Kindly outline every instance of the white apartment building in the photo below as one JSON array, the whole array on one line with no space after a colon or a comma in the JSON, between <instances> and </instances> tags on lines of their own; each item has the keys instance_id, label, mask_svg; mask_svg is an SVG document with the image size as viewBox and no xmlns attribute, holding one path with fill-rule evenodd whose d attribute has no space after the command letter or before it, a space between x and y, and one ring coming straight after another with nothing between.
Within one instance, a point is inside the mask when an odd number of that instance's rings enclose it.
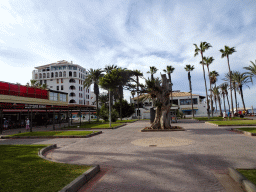
<instances>
[{"instance_id":1,"label":"white apartment building","mask_svg":"<svg viewBox=\"0 0 256 192\"><path fill-rule=\"evenodd\" d=\"M171 108L172 109L178 109L178 110L183 112L183 114L189 117L192 116L192 110L190 93L188 92L173 92L172 94L173 98L172 102L173 104ZM154 107L153 106L153 103L151 99L146 99L139 103L139 111L137 108L137 97L133 99L131 99L131 103L134 103L135 105L136 116L141 116L141 118L146 118L146 119L150 118L150 108ZM203 116L207 115L207 105L205 101L205 96L201 96L197 94L192 94L193 107L195 116ZM171 94L170 96L170 103L171 101Z\"/></svg>"},{"instance_id":2,"label":"white apartment building","mask_svg":"<svg viewBox=\"0 0 256 192\"><path fill-rule=\"evenodd\" d=\"M34 68L37 70L33 70L32 75L32 79L37 81L36 83L42 84L40 85L46 84L48 89L60 91L68 93L68 103L70 104L74 104L87 105L91 104L90 100L91 96L90 89L84 89L83 86L84 81L86 76L87 76L87 72L86 69L77 64L73 64L73 61L70 62L63 60L62 61L58 61L55 63L48 64L36 67Z\"/></svg>"}]
</instances>

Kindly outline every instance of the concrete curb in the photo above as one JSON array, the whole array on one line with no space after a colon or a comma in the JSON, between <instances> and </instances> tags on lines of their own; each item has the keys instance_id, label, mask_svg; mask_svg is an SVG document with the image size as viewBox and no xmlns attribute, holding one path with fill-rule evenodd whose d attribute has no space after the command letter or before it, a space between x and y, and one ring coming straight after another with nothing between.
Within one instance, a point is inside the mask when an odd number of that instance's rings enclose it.
<instances>
[{"instance_id":1,"label":"concrete curb","mask_svg":"<svg viewBox=\"0 0 256 192\"><path fill-rule=\"evenodd\" d=\"M252 125L248 124L246 125L218 125L213 123L205 122L205 124L214 125L212 126L222 127L235 126L256 126L256 125Z\"/></svg>"},{"instance_id":2,"label":"concrete curb","mask_svg":"<svg viewBox=\"0 0 256 192\"><path fill-rule=\"evenodd\" d=\"M252 133L250 132L244 131L237 129L231 128L231 130L236 132L241 133L248 136L256 136L256 133Z\"/></svg>"},{"instance_id":3,"label":"concrete curb","mask_svg":"<svg viewBox=\"0 0 256 192\"><path fill-rule=\"evenodd\" d=\"M44 156L45 153L52 149L53 149L57 148L57 144L53 144L53 145L48 146L42 149L38 152L38 156L40 156L42 158L46 160L50 160L48 159Z\"/></svg>"},{"instance_id":4,"label":"concrete curb","mask_svg":"<svg viewBox=\"0 0 256 192\"><path fill-rule=\"evenodd\" d=\"M97 174L100 170L100 166L98 165L97 165L93 167L88 170L78 177L69 184L60 190L59 192L75 192L77 191L86 183Z\"/></svg>"},{"instance_id":5,"label":"concrete curb","mask_svg":"<svg viewBox=\"0 0 256 192\"><path fill-rule=\"evenodd\" d=\"M98 165L96 165L94 166L85 172L74 180L59 191L60 192L75 192L77 191L86 183L92 178L100 171L100 166ZM48 146L42 149L38 152L38 155L42 158L46 160L50 161L52 161L48 159L43 155L47 152L52 149L57 148L57 145L55 144ZM60 163L62 162L57 162ZM54 162L56 162L55 160Z\"/></svg>"},{"instance_id":6,"label":"concrete curb","mask_svg":"<svg viewBox=\"0 0 256 192\"><path fill-rule=\"evenodd\" d=\"M219 125L213 123L205 122L205 124L213 125L214 126L218 127Z\"/></svg>"},{"instance_id":7,"label":"concrete curb","mask_svg":"<svg viewBox=\"0 0 256 192\"><path fill-rule=\"evenodd\" d=\"M49 138L47 139L63 138L88 138L102 133L102 131L97 131L99 132L94 133L84 136L17 136L11 137L5 136L1 136L1 139L42 139Z\"/></svg>"},{"instance_id":8,"label":"concrete curb","mask_svg":"<svg viewBox=\"0 0 256 192\"><path fill-rule=\"evenodd\" d=\"M231 168L229 167L228 169L230 177L240 184L242 185L246 192L256 192L256 186L243 175L233 168Z\"/></svg>"}]
</instances>

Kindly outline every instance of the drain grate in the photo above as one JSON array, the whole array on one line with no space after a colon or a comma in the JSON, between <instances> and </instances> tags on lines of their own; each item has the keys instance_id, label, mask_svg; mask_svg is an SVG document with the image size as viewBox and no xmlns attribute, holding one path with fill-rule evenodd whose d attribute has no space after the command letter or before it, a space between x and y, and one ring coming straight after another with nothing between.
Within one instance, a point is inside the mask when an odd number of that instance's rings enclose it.
<instances>
[{"instance_id":1,"label":"drain grate","mask_svg":"<svg viewBox=\"0 0 256 192\"><path fill-rule=\"evenodd\" d=\"M149 145L149 147L156 147L158 145Z\"/></svg>"}]
</instances>

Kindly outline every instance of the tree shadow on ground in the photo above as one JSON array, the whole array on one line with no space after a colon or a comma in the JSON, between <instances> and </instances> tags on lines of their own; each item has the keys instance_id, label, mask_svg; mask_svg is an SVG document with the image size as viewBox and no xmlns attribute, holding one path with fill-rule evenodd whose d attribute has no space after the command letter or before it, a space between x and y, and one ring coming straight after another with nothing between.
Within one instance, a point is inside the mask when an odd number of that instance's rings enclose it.
<instances>
[{"instance_id":1,"label":"tree shadow on ground","mask_svg":"<svg viewBox=\"0 0 256 192\"><path fill-rule=\"evenodd\" d=\"M160 154L158 150L148 151L139 150L132 154L118 153L96 152L68 151L55 151L55 153L61 153L68 154L72 156L91 157L93 156L96 160L93 164L113 166L113 170L95 186L95 191L102 191L107 190L112 191L222 191L223 189L216 178L212 174L211 170L225 169L230 166L230 163L226 161L219 156L203 154L190 154L178 153L174 150L161 150ZM68 159L64 158L59 160L65 163ZM86 165L86 157L84 161Z\"/></svg>"}]
</instances>

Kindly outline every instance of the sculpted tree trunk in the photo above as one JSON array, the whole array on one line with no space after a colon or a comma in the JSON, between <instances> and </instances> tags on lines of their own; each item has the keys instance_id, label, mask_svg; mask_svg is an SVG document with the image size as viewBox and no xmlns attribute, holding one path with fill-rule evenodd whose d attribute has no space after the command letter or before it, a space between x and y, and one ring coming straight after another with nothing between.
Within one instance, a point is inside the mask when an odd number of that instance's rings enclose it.
<instances>
[{"instance_id":1,"label":"sculpted tree trunk","mask_svg":"<svg viewBox=\"0 0 256 192\"><path fill-rule=\"evenodd\" d=\"M165 74L162 75L162 85L155 83L155 88L151 89L150 94L156 96L156 106L157 106L155 118L150 128L153 129L169 129L171 128L170 121L170 109L171 105L169 99L170 101L170 91L168 82Z\"/></svg>"}]
</instances>

